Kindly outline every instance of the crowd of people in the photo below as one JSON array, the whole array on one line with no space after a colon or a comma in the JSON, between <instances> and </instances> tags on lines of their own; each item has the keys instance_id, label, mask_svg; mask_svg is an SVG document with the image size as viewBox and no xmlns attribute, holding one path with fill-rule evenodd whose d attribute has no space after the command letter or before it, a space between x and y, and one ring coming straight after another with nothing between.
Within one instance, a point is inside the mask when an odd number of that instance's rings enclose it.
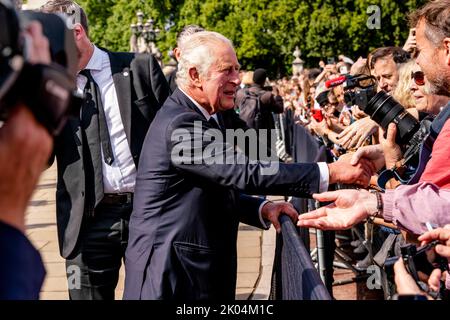
<instances>
[{"instance_id":1,"label":"crowd of people","mask_svg":"<svg viewBox=\"0 0 450 320\"><path fill-rule=\"evenodd\" d=\"M78 56L76 90L84 95L80 116L70 118L53 142L21 104L0 129L0 146L5 149L0 159L9 170L3 171L0 180L3 192L0 201L0 299L36 299L43 280L43 266L38 254L23 235L25 207L48 155L50 164L56 159L58 170L56 198L58 237L61 255L65 258L67 267L81 269L81 287L69 287L69 297L74 300L113 300L121 265L125 261L125 299L202 300L231 300L235 298L237 263L236 243L239 221L267 230L272 225L280 232L279 216L286 213L297 226L330 230L357 229L375 223L381 245L374 252L399 252L401 246L410 242L423 245L431 243L433 255L450 259L450 171L444 168L450 157L446 136L450 134L450 34L450 0L431 1L411 15L411 30L404 47L381 47L355 60L340 54L337 63L320 61L318 68L304 70L298 74L269 82L265 68L242 73L232 42L222 35L196 26L188 26L178 35L175 56L179 65L174 73L165 77L154 57L148 54L118 53L99 48L90 41L88 19L82 8L72 0L50 0L40 10L47 13L64 13L71 23ZM445 288L450 289L450 276L441 268L436 268L430 256L431 274L417 276L401 258L394 266L398 295L430 298L445 297ZM329 162L294 163L289 155L295 143L290 131L293 126L302 126L327 150ZM329 204L300 215L290 202L270 202L265 195L280 195L314 199ZM253 144L226 139L229 132L256 132L256 154ZM20 278L9 277L11 270L25 264L42 271ZM28 123L36 139L23 139L14 123L19 120ZM50 64L47 46L35 47L36 63ZM6 248L10 237L20 238L25 256ZM381 262L368 251L367 258L358 265L362 270L374 262L383 267L387 254ZM31 37L42 39L42 29L32 25L28 31ZM329 191L335 184L359 186L358 188ZM8 176L11 172L32 172L32 177ZM17 191L20 197L10 195L25 181L27 187ZM261 149L269 149L269 159L262 156ZM12 143L25 145L19 150L13 149ZM283 152L273 143L282 140ZM365 239L359 239L354 246L361 246ZM272 159L275 153L282 161Z\"/></svg>"}]
</instances>

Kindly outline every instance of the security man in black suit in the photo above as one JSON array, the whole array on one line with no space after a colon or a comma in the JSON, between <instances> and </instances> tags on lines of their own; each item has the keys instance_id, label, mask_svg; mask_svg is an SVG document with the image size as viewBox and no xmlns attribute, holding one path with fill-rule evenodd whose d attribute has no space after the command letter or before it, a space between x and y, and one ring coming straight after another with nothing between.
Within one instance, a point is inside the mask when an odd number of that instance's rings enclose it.
<instances>
[{"instance_id":1,"label":"security man in black suit","mask_svg":"<svg viewBox=\"0 0 450 320\"><path fill-rule=\"evenodd\" d=\"M68 276L69 294L71 299L113 299L128 238L128 222L132 209L135 179L142 145L149 126L157 111L169 95L169 88L159 65L153 56L110 52L94 46L89 39L87 18L82 8L71 0L52 0L43 5L41 10L45 12L61 12L68 15L72 24L80 60L77 81L78 89L84 91L85 99L79 119L71 119L55 142L54 153L57 161L58 175L56 198L58 234L61 254L66 260ZM74 278L81 275L81 282Z\"/></svg>"}]
</instances>

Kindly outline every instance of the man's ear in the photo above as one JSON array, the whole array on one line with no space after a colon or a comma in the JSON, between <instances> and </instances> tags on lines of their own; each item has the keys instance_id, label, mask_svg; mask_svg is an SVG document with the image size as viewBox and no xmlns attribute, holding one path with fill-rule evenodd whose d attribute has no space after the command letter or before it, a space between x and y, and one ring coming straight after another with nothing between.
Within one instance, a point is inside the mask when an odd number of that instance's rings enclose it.
<instances>
[{"instance_id":1,"label":"man's ear","mask_svg":"<svg viewBox=\"0 0 450 320\"><path fill-rule=\"evenodd\" d=\"M180 60L181 52L180 48L176 47L173 50L174 56L177 61L179 61Z\"/></svg>"},{"instance_id":2,"label":"man's ear","mask_svg":"<svg viewBox=\"0 0 450 320\"><path fill-rule=\"evenodd\" d=\"M446 62L447 66L450 66L450 39L449 37L445 38L444 38L443 44L444 42L444 48L445 52Z\"/></svg>"},{"instance_id":3,"label":"man's ear","mask_svg":"<svg viewBox=\"0 0 450 320\"><path fill-rule=\"evenodd\" d=\"M192 85L193 85L196 87L201 87L202 85L199 72L198 71L196 67L190 67L188 72L190 80L191 80Z\"/></svg>"},{"instance_id":4,"label":"man's ear","mask_svg":"<svg viewBox=\"0 0 450 320\"><path fill-rule=\"evenodd\" d=\"M83 27L79 24L77 23L73 25L73 29L74 35L76 41L80 41L85 35L85 31Z\"/></svg>"}]
</instances>

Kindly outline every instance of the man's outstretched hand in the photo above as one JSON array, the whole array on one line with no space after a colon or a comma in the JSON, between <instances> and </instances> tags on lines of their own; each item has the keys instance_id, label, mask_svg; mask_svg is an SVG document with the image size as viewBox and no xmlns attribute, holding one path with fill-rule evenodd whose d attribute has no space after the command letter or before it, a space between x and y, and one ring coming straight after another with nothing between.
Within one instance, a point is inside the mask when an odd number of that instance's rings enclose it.
<instances>
[{"instance_id":1,"label":"man's outstretched hand","mask_svg":"<svg viewBox=\"0 0 450 320\"><path fill-rule=\"evenodd\" d=\"M337 191L327 192L320 194L314 194L313 198L322 202L328 202L332 201L333 203L310 212L303 214L299 216L297 225L300 227L310 227L325 230L342 230L350 228L368 217L369 213L377 211L377 199L375 195L365 190L359 190L347 189Z\"/></svg>"}]
</instances>

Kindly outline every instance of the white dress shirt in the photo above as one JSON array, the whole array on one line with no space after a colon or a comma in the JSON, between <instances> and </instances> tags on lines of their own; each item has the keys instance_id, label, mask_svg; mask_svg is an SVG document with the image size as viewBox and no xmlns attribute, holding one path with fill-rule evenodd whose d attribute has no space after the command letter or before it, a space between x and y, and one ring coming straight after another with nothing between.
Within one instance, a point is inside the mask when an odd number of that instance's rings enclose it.
<instances>
[{"instance_id":1,"label":"white dress shirt","mask_svg":"<svg viewBox=\"0 0 450 320\"><path fill-rule=\"evenodd\" d=\"M324 192L328 190L329 182L329 172L328 165L324 162L319 162L318 165L320 173L319 192ZM202 106L179 87L180 91L193 102L195 106L199 109L208 122L211 116L213 117L219 125L218 117L217 119L217 114L210 115L208 111L202 107ZM270 200L266 200L262 202L259 208L259 217L262 225L269 227L266 221L262 218L261 211L263 207Z\"/></svg>"},{"instance_id":2,"label":"white dress shirt","mask_svg":"<svg viewBox=\"0 0 450 320\"><path fill-rule=\"evenodd\" d=\"M101 150L102 158L104 193L111 193L134 192L136 176L136 168L131 153L129 144L127 140L117 98L117 93L113 81L110 62L108 54L94 46L94 52L85 69L89 69L94 80L97 84L101 92L101 97L104 109L114 160L112 164L108 165L103 158L103 150ZM82 92L87 82L87 78L81 75L77 75L77 84L78 90Z\"/></svg>"}]
</instances>

